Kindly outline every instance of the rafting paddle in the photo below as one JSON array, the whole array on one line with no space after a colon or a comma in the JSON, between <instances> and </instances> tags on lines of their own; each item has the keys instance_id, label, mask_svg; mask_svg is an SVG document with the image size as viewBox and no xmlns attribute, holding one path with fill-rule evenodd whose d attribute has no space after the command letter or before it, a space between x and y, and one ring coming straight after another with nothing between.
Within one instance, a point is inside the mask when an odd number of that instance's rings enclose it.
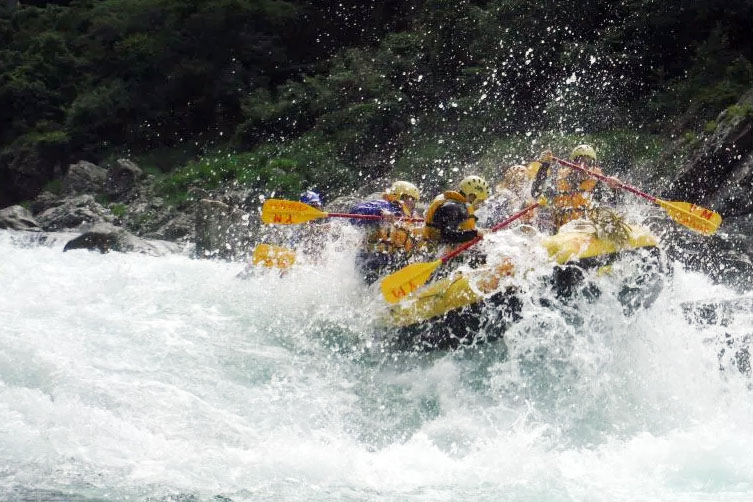
<instances>
[{"instance_id":1,"label":"rafting paddle","mask_svg":"<svg viewBox=\"0 0 753 502\"><path fill-rule=\"evenodd\" d=\"M382 280L381 285L382 294L387 302L396 303L426 283L436 269L483 239L482 234L457 247L453 250L435 261L411 264L389 275ZM488 233L495 232L503 228L539 206L540 202L536 202L489 229Z\"/></svg>"},{"instance_id":2,"label":"rafting paddle","mask_svg":"<svg viewBox=\"0 0 753 502\"><path fill-rule=\"evenodd\" d=\"M590 170L571 162L570 162L552 156L552 159L562 165L582 171L594 177L617 186L654 203L663 208L674 221L692 230L705 235L711 235L715 233L722 221L722 216L711 210L688 202L672 201L665 201L641 191L614 178L608 177Z\"/></svg>"},{"instance_id":3,"label":"rafting paddle","mask_svg":"<svg viewBox=\"0 0 753 502\"><path fill-rule=\"evenodd\" d=\"M296 257L295 251L284 247L267 244L258 244L254 250L251 262L255 265L260 265L267 267L275 267L285 269L290 267L295 263Z\"/></svg>"},{"instance_id":4,"label":"rafting paddle","mask_svg":"<svg viewBox=\"0 0 753 502\"><path fill-rule=\"evenodd\" d=\"M386 219L382 216L378 215L368 215L328 212L322 211L302 202L278 199L268 199L263 203L261 216L264 224L275 224L290 225L303 223L315 219L336 217L353 219L374 220L381 220ZM401 221L416 222L423 222L422 218L396 218Z\"/></svg>"}]
</instances>

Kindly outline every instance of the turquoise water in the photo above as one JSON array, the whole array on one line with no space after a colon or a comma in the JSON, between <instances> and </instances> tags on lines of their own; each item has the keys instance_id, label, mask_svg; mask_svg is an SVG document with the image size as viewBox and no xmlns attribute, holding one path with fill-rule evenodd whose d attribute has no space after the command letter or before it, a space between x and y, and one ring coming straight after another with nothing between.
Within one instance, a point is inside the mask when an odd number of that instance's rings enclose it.
<instances>
[{"instance_id":1,"label":"turquoise water","mask_svg":"<svg viewBox=\"0 0 753 502\"><path fill-rule=\"evenodd\" d=\"M63 235L42 245L28 243L28 235L0 231L0 476L0 500L269 501L508 501L747 501L753 499L753 396L750 379L734 370L730 353L718 358L726 334L738 339L753 332L751 316L743 314L726 325L690 325L680 306L690 301L714 298L736 299L736 295L678 267L652 307L626 318L610 294L561 312L527 302L522 321L507 333L505 341L454 352L404 353L383 348L378 296L354 280L350 256L336 251L324 267L302 266L283 277L267 272L239 281L239 264L195 260L179 255L158 258L135 255L62 252Z\"/></svg>"}]
</instances>

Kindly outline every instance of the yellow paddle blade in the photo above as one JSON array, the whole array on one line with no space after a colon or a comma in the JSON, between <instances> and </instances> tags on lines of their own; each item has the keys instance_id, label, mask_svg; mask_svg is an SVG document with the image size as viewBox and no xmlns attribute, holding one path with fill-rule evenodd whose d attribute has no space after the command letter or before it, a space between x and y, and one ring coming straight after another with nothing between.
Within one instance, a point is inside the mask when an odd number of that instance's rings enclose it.
<instances>
[{"instance_id":1,"label":"yellow paddle blade","mask_svg":"<svg viewBox=\"0 0 753 502\"><path fill-rule=\"evenodd\" d=\"M426 283L436 269L443 263L441 259L433 262L416 263L407 266L398 271L391 274L384 278L381 283L381 290L386 301L390 303L396 303Z\"/></svg>"},{"instance_id":2,"label":"yellow paddle blade","mask_svg":"<svg viewBox=\"0 0 753 502\"><path fill-rule=\"evenodd\" d=\"M667 201L656 199L657 204L666 210L669 216L675 221L695 231L705 235L710 235L715 233L722 221L722 217L717 213L711 210L687 202Z\"/></svg>"},{"instance_id":3,"label":"yellow paddle blade","mask_svg":"<svg viewBox=\"0 0 753 502\"><path fill-rule=\"evenodd\" d=\"M255 247L251 262L255 265L261 265L267 267L288 268L294 264L296 258L295 251L283 247L266 244L260 244Z\"/></svg>"},{"instance_id":4,"label":"yellow paddle blade","mask_svg":"<svg viewBox=\"0 0 753 502\"><path fill-rule=\"evenodd\" d=\"M263 223L268 224L299 224L314 219L326 217L328 213L324 212L304 203L295 201L276 199L269 199L264 202L261 215Z\"/></svg>"}]
</instances>

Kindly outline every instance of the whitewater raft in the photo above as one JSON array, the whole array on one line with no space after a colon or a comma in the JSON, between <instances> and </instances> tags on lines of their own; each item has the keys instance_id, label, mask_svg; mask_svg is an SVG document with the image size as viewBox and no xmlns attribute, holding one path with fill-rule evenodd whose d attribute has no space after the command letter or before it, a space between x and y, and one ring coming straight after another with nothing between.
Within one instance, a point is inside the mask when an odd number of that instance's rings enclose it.
<instances>
[{"instance_id":1,"label":"whitewater raft","mask_svg":"<svg viewBox=\"0 0 753 502\"><path fill-rule=\"evenodd\" d=\"M483 266L469 272L452 274L431 283L405 300L389 308L383 319L385 326L397 334L391 340L402 348L429 349L455 348L462 345L492 340L501 337L510 326L521 318L521 312L526 298L518 285L505 286L515 267L509 266L503 261L501 265ZM600 275L610 275L613 264L619 260L630 259L631 277L619 290L618 297L627 315L639 308L650 306L661 290L666 267L658 245L658 240L646 226L626 225L627 234L618 241L598 236L595 232L576 227L542 239L538 243L548 254L552 268L551 273L546 275L546 287L556 301L568 301L583 295L591 298L599 296L600 292L589 278Z\"/></svg>"}]
</instances>

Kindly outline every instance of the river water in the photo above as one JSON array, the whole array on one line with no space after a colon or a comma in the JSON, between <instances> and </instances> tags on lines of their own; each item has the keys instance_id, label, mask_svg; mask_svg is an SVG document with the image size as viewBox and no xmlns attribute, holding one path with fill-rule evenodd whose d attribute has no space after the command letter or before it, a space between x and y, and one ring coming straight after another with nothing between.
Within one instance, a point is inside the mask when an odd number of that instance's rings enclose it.
<instances>
[{"instance_id":1,"label":"river water","mask_svg":"<svg viewBox=\"0 0 753 502\"><path fill-rule=\"evenodd\" d=\"M683 306L710 299L738 301L741 296L677 266L654 305L627 318L609 296L575 305L578 323L568 314L529 306L503 341L452 352L397 352L378 342L385 335L376 324L380 302L354 278L351 256L342 252L325 266L293 268L289 274L259 273L243 281L236 277L243 265L178 256L164 257L62 250L67 236L59 235L35 244L27 233L0 232L0 500L129 501L744 501L753 500L753 396L750 378L735 369L734 351L727 346L753 333L752 313L744 311L716 325L691 322Z\"/></svg>"}]
</instances>

